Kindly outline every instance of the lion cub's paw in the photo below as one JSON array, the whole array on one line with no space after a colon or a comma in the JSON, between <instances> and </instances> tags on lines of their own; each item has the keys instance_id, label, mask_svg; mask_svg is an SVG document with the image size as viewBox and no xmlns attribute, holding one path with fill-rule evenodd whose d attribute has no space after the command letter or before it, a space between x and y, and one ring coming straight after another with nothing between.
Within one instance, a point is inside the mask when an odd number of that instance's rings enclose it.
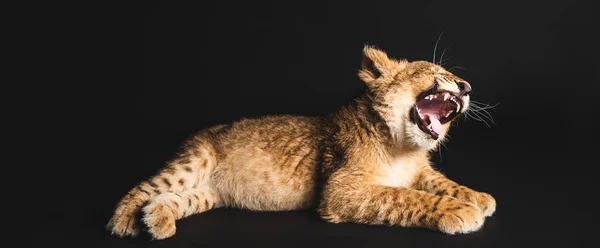
<instances>
[{"instance_id":1,"label":"lion cub's paw","mask_svg":"<svg viewBox=\"0 0 600 248\"><path fill-rule=\"evenodd\" d=\"M496 208L496 202L494 198L489 194L482 192L480 192L466 188L459 194L458 194L456 198L473 204L477 206L483 212L484 216L491 216L495 212Z\"/></svg>"},{"instance_id":2,"label":"lion cub's paw","mask_svg":"<svg viewBox=\"0 0 600 248\"><path fill-rule=\"evenodd\" d=\"M165 205L161 202L152 202L142 209L144 215L142 220L148 228L148 232L152 235L153 239L157 239L158 240L168 238L174 235L176 231L175 220L176 220L174 214L169 207Z\"/></svg>"},{"instance_id":3,"label":"lion cub's paw","mask_svg":"<svg viewBox=\"0 0 600 248\"><path fill-rule=\"evenodd\" d=\"M110 231L114 235L121 237L128 236L136 236L139 234L140 230L138 219L140 211L140 207L133 202L129 201L122 201L118 205L109 222L106 226L106 229Z\"/></svg>"},{"instance_id":4,"label":"lion cub's paw","mask_svg":"<svg viewBox=\"0 0 600 248\"><path fill-rule=\"evenodd\" d=\"M481 192L476 192L477 194L475 198L477 202L477 206L482 210L484 215L487 216L492 216L496 209L496 202L494 198L489 194Z\"/></svg>"},{"instance_id":5,"label":"lion cub's paw","mask_svg":"<svg viewBox=\"0 0 600 248\"><path fill-rule=\"evenodd\" d=\"M453 199L439 207L440 212L438 214L437 228L441 231L448 234L463 233L470 233L479 230L484 224L485 217L480 209L476 206L472 204Z\"/></svg>"}]
</instances>

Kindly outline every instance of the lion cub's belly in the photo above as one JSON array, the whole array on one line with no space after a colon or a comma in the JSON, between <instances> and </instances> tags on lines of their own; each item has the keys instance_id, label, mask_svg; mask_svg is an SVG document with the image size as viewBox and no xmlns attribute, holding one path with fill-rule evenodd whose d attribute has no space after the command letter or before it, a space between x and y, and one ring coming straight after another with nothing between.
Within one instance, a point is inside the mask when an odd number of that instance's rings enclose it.
<instances>
[{"instance_id":1,"label":"lion cub's belly","mask_svg":"<svg viewBox=\"0 0 600 248\"><path fill-rule=\"evenodd\" d=\"M396 159L386 165L382 166L379 172L379 183L382 185L394 187L409 187L413 182L419 170L419 164L416 160L412 159Z\"/></svg>"},{"instance_id":2,"label":"lion cub's belly","mask_svg":"<svg viewBox=\"0 0 600 248\"><path fill-rule=\"evenodd\" d=\"M311 207L316 201L316 194L315 165L307 162L306 156L291 156L287 159L275 156L259 149L241 149L229 154L224 160L219 161L211 178L211 183L217 191L225 206L261 211L280 211L305 209Z\"/></svg>"}]
</instances>

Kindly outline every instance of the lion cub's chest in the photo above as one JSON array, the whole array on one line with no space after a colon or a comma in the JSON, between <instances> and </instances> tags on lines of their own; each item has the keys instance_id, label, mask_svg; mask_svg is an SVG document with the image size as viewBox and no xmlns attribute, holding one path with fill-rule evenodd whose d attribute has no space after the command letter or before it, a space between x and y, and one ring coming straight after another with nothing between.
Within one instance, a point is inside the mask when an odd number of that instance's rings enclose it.
<instances>
[{"instance_id":1,"label":"lion cub's chest","mask_svg":"<svg viewBox=\"0 0 600 248\"><path fill-rule=\"evenodd\" d=\"M413 158L399 158L401 159L396 159L387 164L381 166L380 174L379 178L382 185L394 187L407 187L411 185L416 177L420 167L418 162Z\"/></svg>"}]
</instances>

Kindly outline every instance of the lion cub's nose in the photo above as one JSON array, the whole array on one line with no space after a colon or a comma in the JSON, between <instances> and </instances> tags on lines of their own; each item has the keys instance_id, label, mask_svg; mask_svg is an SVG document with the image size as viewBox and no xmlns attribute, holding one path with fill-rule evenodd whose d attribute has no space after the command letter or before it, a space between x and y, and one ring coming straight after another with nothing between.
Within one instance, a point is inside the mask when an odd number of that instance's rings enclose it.
<instances>
[{"instance_id":1,"label":"lion cub's nose","mask_svg":"<svg viewBox=\"0 0 600 248\"><path fill-rule=\"evenodd\" d=\"M459 88L461 95L466 95L470 93L472 89L470 85L471 84L469 84L465 82L458 82L457 84Z\"/></svg>"}]
</instances>

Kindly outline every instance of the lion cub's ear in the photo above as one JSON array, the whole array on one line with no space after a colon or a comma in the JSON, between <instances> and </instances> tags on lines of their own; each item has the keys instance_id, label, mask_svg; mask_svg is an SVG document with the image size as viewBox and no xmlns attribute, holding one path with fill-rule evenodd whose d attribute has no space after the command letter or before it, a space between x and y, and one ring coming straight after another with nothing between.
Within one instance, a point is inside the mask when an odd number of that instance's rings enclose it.
<instances>
[{"instance_id":1,"label":"lion cub's ear","mask_svg":"<svg viewBox=\"0 0 600 248\"><path fill-rule=\"evenodd\" d=\"M373 83L379 79L380 77L384 78L387 76L391 76L404 68L406 61L397 61L393 59L388 58L386 53L371 46L365 46L363 50L363 56L361 68L358 75L365 83L369 84Z\"/></svg>"}]
</instances>

